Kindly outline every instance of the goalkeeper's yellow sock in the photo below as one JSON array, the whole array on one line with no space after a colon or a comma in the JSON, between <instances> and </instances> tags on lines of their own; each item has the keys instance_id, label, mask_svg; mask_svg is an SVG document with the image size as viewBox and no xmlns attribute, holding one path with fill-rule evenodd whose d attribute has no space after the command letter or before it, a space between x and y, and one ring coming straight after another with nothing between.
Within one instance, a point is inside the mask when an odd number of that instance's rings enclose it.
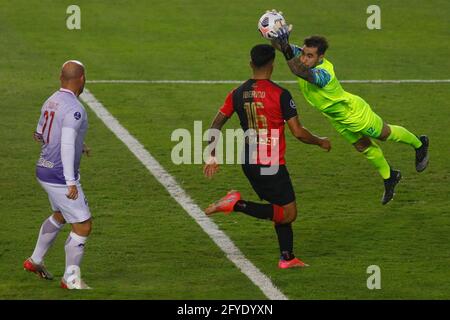
<instances>
[{"instance_id":1,"label":"goalkeeper's yellow sock","mask_svg":"<svg viewBox=\"0 0 450 320\"><path fill-rule=\"evenodd\" d=\"M390 167L384 156L382 151L380 147L373 141L371 141L372 143L369 147L362 152L367 159L376 167L383 179L388 179L390 176Z\"/></svg>"},{"instance_id":2,"label":"goalkeeper's yellow sock","mask_svg":"<svg viewBox=\"0 0 450 320\"><path fill-rule=\"evenodd\" d=\"M401 142L410 145L416 149L420 147L421 147L422 143L417 137L409 131L403 127L394 125L389 125L391 132L391 133L387 138L387 140L398 142Z\"/></svg>"}]
</instances>

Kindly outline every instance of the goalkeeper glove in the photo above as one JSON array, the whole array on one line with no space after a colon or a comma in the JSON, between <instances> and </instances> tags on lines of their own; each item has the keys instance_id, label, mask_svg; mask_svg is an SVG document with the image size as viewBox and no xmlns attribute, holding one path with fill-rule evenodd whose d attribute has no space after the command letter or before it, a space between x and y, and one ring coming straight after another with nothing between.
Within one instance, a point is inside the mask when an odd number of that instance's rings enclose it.
<instances>
[{"instance_id":1,"label":"goalkeeper glove","mask_svg":"<svg viewBox=\"0 0 450 320\"><path fill-rule=\"evenodd\" d=\"M292 48L289 43L289 36L290 32L292 29L292 25L288 25L286 24L279 28L276 32L277 36L274 40L280 45L281 51L282 51L284 55L286 60L290 60L294 57L294 53Z\"/></svg>"}]
</instances>

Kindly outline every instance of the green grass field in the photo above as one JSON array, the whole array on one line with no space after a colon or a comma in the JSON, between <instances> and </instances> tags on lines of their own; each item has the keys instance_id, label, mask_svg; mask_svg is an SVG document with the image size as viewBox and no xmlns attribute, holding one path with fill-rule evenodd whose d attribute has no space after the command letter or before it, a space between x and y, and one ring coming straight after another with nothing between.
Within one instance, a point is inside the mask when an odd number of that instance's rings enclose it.
<instances>
[{"instance_id":1,"label":"green grass field","mask_svg":"<svg viewBox=\"0 0 450 320\"><path fill-rule=\"evenodd\" d=\"M30 137L36 126L42 102L58 87L59 68L67 59L78 59L86 65L88 79L169 80L246 80L250 75L248 51L253 45L264 41L256 31L256 22L264 10L276 7L294 24L293 43L312 33L327 35L331 46L327 55L334 64L339 79L450 79L448 1L375 1L381 8L382 30L368 30L366 9L373 1L230 1L226 3L207 1L184 1L156 2L137 1L77 1L81 8L82 30L66 29L66 9L71 1L17 1L0 3L0 86L2 90L0 189L0 299L265 299L264 294L226 258L224 254L145 168L88 108L90 127L86 141L93 151L93 156L82 161L82 182L95 220L82 265L83 278L95 289L88 292L67 292L58 288L58 281L46 282L23 271L21 262L32 253L41 223L51 213L47 196L34 179L34 166L40 150ZM301 120L306 127L333 140L333 150L328 154L316 147L298 143L288 133L286 158L296 192L300 216L294 224L296 253L312 266L306 270L277 270L278 246L272 224L239 214L213 216L213 220L257 267L290 299L450 299L450 263L449 154L450 134L449 83L417 83L413 84L344 84L345 90L362 96L386 122L405 126L415 133L430 136L430 167L422 174L415 173L413 152L409 147L391 142L381 143L390 164L402 170L403 178L393 202L381 207L382 181L370 164L338 135L325 119L308 105L295 85L285 85L296 99ZM209 181L203 177L201 165L174 165L171 160L171 132L178 127L193 130L194 121L202 121L205 130L233 85L113 84L88 83L87 87L97 98L151 153L202 208L232 188L241 190L246 199L258 201L239 165L224 165L214 179ZM46 258L47 265L58 279L64 272L64 242L70 230L66 226ZM382 290L368 290L366 268L371 265L381 266ZM293 80L282 56L278 55L273 79ZM225 128L239 127L236 117Z\"/></svg>"}]
</instances>

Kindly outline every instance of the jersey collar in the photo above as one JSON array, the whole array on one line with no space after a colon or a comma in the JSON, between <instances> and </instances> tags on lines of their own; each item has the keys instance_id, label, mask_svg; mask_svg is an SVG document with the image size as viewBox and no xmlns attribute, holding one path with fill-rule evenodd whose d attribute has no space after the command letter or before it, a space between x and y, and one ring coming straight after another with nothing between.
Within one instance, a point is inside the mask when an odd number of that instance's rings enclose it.
<instances>
[{"instance_id":1,"label":"jersey collar","mask_svg":"<svg viewBox=\"0 0 450 320\"><path fill-rule=\"evenodd\" d=\"M64 92L69 93L76 97L74 93L70 90L64 88L60 88L59 90L60 92Z\"/></svg>"}]
</instances>

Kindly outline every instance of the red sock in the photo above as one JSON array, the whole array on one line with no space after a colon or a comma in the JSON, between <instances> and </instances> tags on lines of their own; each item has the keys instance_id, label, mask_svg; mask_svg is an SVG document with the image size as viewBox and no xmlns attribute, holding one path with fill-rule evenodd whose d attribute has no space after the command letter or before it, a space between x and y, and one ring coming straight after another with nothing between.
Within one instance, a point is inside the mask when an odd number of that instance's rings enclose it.
<instances>
[{"instance_id":1,"label":"red sock","mask_svg":"<svg viewBox=\"0 0 450 320\"><path fill-rule=\"evenodd\" d=\"M272 220L277 224L281 223L283 221L284 215L284 211L283 207L273 204L273 218Z\"/></svg>"}]
</instances>

